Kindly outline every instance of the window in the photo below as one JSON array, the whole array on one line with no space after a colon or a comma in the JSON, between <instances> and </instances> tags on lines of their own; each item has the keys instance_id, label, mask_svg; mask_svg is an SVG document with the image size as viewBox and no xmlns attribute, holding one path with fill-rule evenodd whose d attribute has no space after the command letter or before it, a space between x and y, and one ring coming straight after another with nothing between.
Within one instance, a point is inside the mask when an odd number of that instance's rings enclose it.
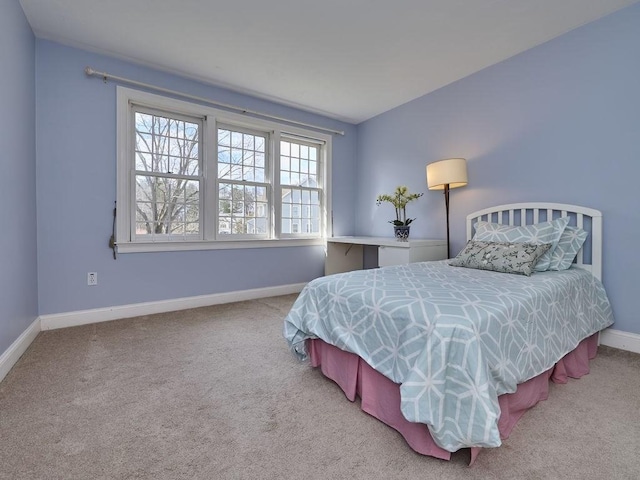
<instances>
[{"instance_id":1,"label":"window","mask_svg":"<svg viewBox=\"0 0 640 480\"><path fill-rule=\"evenodd\" d=\"M135 140L133 147L134 162L135 208L135 238L170 239L174 237L198 237L200 230L199 214L200 208L200 195L202 178L199 151L201 123L198 119L191 119L175 115L170 116L135 106L132 110Z\"/></svg>"},{"instance_id":2,"label":"window","mask_svg":"<svg viewBox=\"0 0 640 480\"><path fill-rule=\"evenodd\" d=\"M217 234L252 235L267 236L269 229L269 219L267 215L271 185L266 174L266 150L268 143L268 135L237 128L219 126L217 130L218 224Z\"/></svg>"},{"instance_id":3,"label":"window","mask_svg":"<svg viewBox=\"0 0 640 480\"><path fill-rule=\"evenodd\" d=\"M319 160L320 146L290 139L282 139L280 143L280 183L282 187L282 234L296 233L300 231L299 227L301 222L308 226L304 231L308 234L319 234L321 226L320 211L322 190L319 186Z\"/></svg>"},{"instance_id":4,"label":"window","mask_svg":"<svg viewBox=\"0 0 640 480\"><path fill-rule=\"evenodd\" d=\"M212 108L118 86L118 167L117 198L118 211L116 240L119 252L215 248L235 248L278 245L284 242L291 245L320 243L324 236L327 222L331 137L320 133L221 111Z\"/></svg>"}]
</instances>

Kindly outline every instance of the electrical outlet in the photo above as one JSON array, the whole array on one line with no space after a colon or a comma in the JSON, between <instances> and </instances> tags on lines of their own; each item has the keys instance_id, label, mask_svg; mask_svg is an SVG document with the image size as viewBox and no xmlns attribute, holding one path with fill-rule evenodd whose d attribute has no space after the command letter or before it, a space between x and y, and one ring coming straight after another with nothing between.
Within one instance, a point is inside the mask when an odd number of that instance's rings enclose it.
<instances>
[{"instance_id":1,"label":"electrical outlet","mask_svg":"<svg viewBox=\"0 0 640 480\"><path fill-rule=\"evenodd\" d=\"M91 286L95 286L99 283L98 282L97 272L88 272L87 277L87 285Z\"/></svg>"}]
</instances>

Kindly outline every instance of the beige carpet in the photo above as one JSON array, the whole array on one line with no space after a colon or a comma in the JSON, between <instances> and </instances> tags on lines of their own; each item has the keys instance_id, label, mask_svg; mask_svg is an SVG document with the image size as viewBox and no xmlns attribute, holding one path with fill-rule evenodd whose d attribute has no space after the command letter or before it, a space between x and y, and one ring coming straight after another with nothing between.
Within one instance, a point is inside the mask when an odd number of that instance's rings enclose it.
<instances>
[{"instance_id":1,"label":"beige carpet","mask_svg":"<svg viewBox=\"0 0 640 480\"><path fill-rule=\"evenodd\" d=\"M483 451L473 467L467 468L468 452L458 452L450 463L414 454L398 434L347 401L339 388L316 371L292 358L281 335L282 320L296 296L286 296L130 319L41 333L0 386L0 479L480 479L640 479L640 356L604 347L592 364L592 374L564 385L552 386L550 399L528 412L502 447Z\"/></svg>"}]
</instances>

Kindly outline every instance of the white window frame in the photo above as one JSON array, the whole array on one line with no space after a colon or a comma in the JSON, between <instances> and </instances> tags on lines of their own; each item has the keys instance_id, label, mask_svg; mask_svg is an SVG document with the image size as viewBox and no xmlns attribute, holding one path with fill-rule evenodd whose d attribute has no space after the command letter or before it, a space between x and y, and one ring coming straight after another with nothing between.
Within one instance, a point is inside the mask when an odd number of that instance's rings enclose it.
<instances>
[{"instance_id":1,"label":"white window frame","mask_svg":"<svg viewBox=\"0 0 640 480\"><path fill-rule=\"evenodd\" d=\"M282 233L280 238L286 238L315 237L316 235L307 231L301 227L303 219L302 215L307 205L301 205L291 204L292 233ZM320 141L288 134L283 134L280 139L293 143L297 143L314 147L318 147L319 156L318 161L322 166L323 145ZM324 175L319 175L317 187L312 187L288 185L282 185L278 182L280 193L283 188L288 188L304 190L317 190L323 193L325 182ZM321 210L320 221L320 231L323 232L323 224L326 224L326 217ZM282 195L278 193L276 203L280 201L279 211L282 211L282 205L281 203ZM293 222L298 221L298 232L293 233ZM297 218L293 217L293 208L299 208ZM283 216L279 215L277 219L281 220ZM278 172L281 166L278 163ZM280 159L280 155L278 155L278 162ZM321 201L321 208L322 210L322 199ZM281 144L278 141L278 146Z\"/></svg>"},{"instance_id":2,"label":"white window frame","mask_svg":"<svg viewBox=\"0 0 640 480\"><path fill-rule=\"evenodd\" d=\"M219 128L236 131L253 135L259 135L264 134L266 139L265 152L265 184L270 204L273 204L273 160L272 161L273 152L269 151L271 143L273 142L271 131L260 130L236 124L227 124L219 119L216 123L215 134L215 154L214 161L217 157L217 149L218 145L217 138L217 129ZM256 234L236 234L222 235L214 231L212 237L219 242L231 242L245 240L253 241L260 240L269 240L274 238L273 215L267 215L267 231L264 235ZM214 185L213 191L217 193L220 183L241 184L243 182L232 180L227 181L218 179L217 164L216 160L215 175L210 176L209 185ZM218 223L219 211L216 204L212 215L214 226L214 230Z\"/></svg>"},{"instance_id":3,"label":"white window frame","mask_svg":"<svg viewBox=\"0 0 640 480\"><path fill-rule=\"evenodd\" d=\"M332 136L326 134L281 123L228 112L199 104L166 97L125 87L117 86L117 166L116 197L117 201L116 244L118 253L274 247L317 245L324 245L330 227L331 197L331 168ZM135 163L134 146L135 138L132 109L133 105L164 112L168 115L174 114L203 119L200 135L202 173L203 179L201 193L201 234L198 240L149 240L136 238L133 225L135 221L135 206L134 173ZM218 235L216 231L218 214L217 131L218 123L223 127L235 127L268 134L270 193L269 238L258 238L254 235ZM282 205L280 194L279 174L280 138L294 138L320 145L321 176L319 186L322 190L320 203L321 213L319 235L299 234L280 234Z\"/></svg>"},{"instance_id":4,"label":"white window frame","mask_svg":"<svg viewBox=\"0 0 640 480\"><path fill-rule=\"evenodd\" d=\"M168 113L172 118L182 121L186 121L198 124L199 129L198 148L201 153L202 147L203 118L188 116L173 112L165 112L138 105L131 107L131 114L132 118L137 112L152 115L156 115L161 116ZM136 199L136 183L135 154L132 143L132 152L131 164L132 178L129 186L130 190L130 199ZM136 218L135 205L132 204L130 219L130 235L133 243L137 242L138 235L136 232ZM161 234L153 234L154 242L163 241L167 242L186 241L179 239L179 235ZM192 180L198 180L199 186L199 191L202 192L204 184L203 165L203 156L200 154L199 163L199 175ZM199 240L203 238L202 226L201 222L200 234L188 234L183 236L189 240ZM174 175L157 172L148 172L153 176L164 178L170 178ZM202 193L199 200L199 211L202 212L204 204Z\"/></svg>"}]
</instances>

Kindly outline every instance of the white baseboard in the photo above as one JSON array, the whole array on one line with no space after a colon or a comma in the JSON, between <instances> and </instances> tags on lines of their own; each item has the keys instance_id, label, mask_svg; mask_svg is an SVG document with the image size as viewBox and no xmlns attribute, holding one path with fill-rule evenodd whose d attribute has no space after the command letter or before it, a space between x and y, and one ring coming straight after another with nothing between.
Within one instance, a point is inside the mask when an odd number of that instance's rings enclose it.
<instances>
[{"instance_id":1,"label":"white baseboard","mask_svg":"<svg viewBox=\"0 0 640 480\"><path fill-rule=\"evenodd\" d=\"M40 326L42 330L49 330L69 327L153 314L207 306L296 293L300 292L307 283L300 283L278 286L214 294L126 305L78 311L45 315L40 315Z\"/></svg>"},{"instance_id":2,"label":"white baseboard","mask_svg":"<svg viewBox=\"0 0 640 480\"><path fill-rule=\"evenodd\" d=\"M206 295L153 302L143 303L40 316L24 331L0 357L0 382L5 377L36 337L41 330L49 330L132 317L233 302L297 293L301 291L305 283ZM609 328L600 333L600 344L640 354L640 334L625 332Z\"/></svg>"},{"instance_id":3,"label":"white baseboard","mask_svg":"<svg viewBox=\"0 0 640 480\"><path fill-rule=\"evenodd\" d=\"M620 349L637 353L640 353L640 335L638 334L621 331L609 328L601 332L600 337L600 344Z\"/></svg>"},{"instance_id":4,"label":"white baseboard","mask_svg":"<svg viewBox=\"0 0 640 480\"><path fill-rule=\"evenodd\" d=\"M40 318L36 318L32 323L9 347L0 357L0 382L2 381L36 337L41 330Z\"/></svg>"}]
</instances>

